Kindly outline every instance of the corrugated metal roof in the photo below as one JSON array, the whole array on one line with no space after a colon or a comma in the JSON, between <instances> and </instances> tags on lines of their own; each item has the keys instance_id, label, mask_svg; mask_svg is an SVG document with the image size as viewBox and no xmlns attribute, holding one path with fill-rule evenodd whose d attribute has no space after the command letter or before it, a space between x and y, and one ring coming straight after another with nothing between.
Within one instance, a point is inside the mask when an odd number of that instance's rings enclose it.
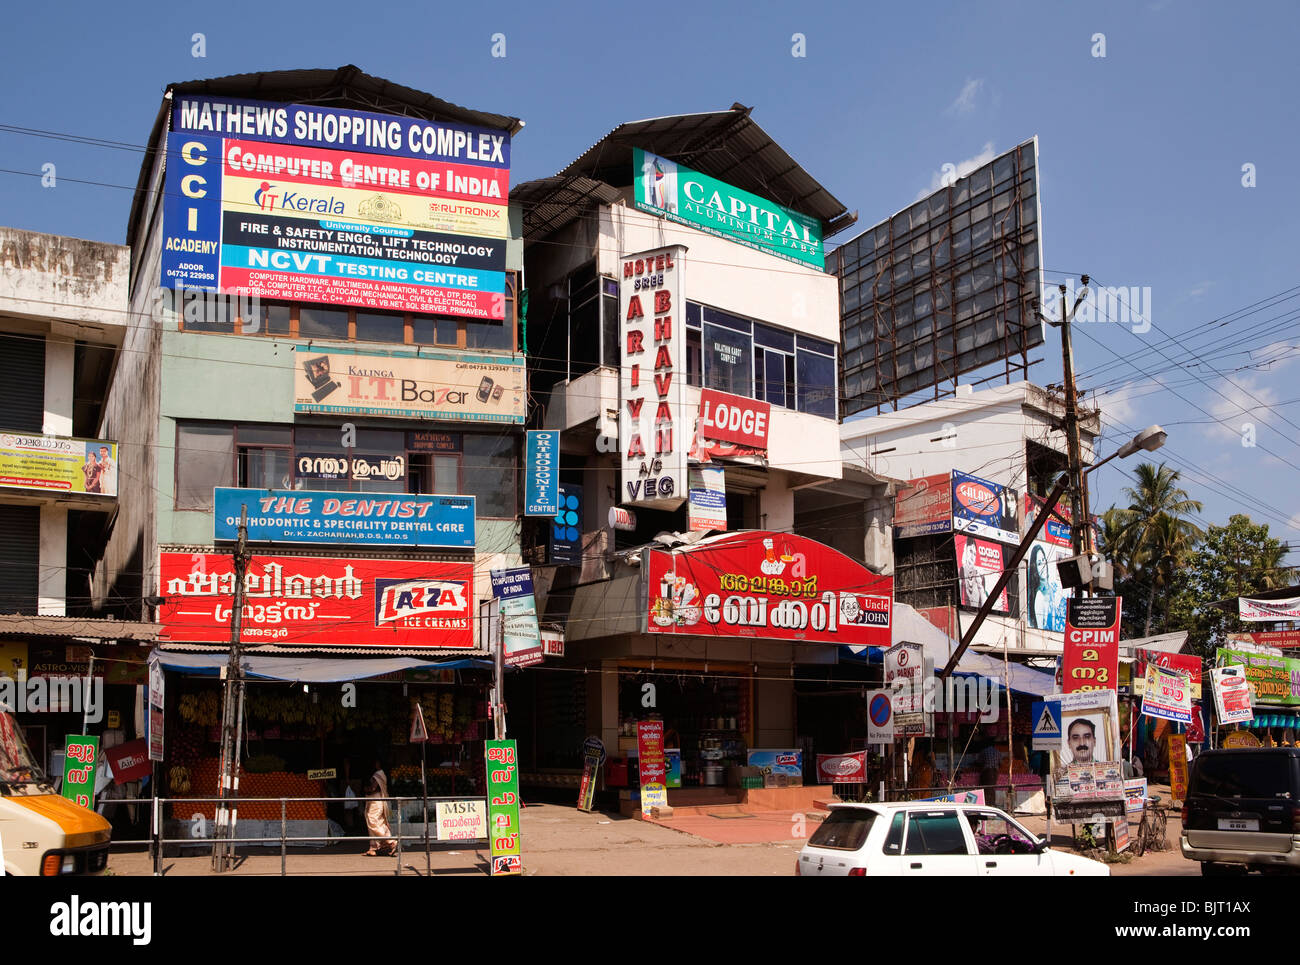
<instances>
[{"instance_id":1,"label":"corrugated metal roof","mask_svg":"<svg viewBox=\"0 0 1300 965\"><path fill-rule=\"evenodd\" d=\"M156 117L142 165L128 223L126 243L131 245L141 216L149 177L157 151L163 149L162 138L174 94L209 94L257 100L278 101L386 113L479 126L517 133L525 124L515 116L473 110L364 72L352 64L336 68L300 69L239 74L169 84Z\"/></svg>"},{"instance_id":2,"label":"corrugated metal roof","mask_svg":"<svg viewBox=\"0 0 1300 965\"><path fill-rule=\"evenodd\" d=\"M676 115L629 122L618 125L561 172L560 177L585 176L620 188L633 183L632 149L638 147L683 164L737 187L821 220L825 238L853 224L858 218L808 173L750 117L750 109L736 103L730 110L696 114Z\"/></svg>"},{"instance_id":3,"label":"corrugated metal roof","mask_svg":"<svg viewBox=\"0 0 1300 965\"><path fill-rule=\"evenodd\" d=\"M42 616L18 614L2 614L0 618L0 636L18 635L33 637L59 637L98 638L102 640L153 641L157 639L162 628L159 624L101 619L58 616Z\"/></svg>"},{"instance_id":4,"label":"corrugated metal roof","mask_svg":"<svg viewBox=\"0 0 1300 965\"><path fill-rule=\"evenodd\" d=\"M609 204L619 199L622 191L610 185L587 177L558 175L517 185L510 193L510 201L523 207L522 223L524 240L531 241L543 238L577 220L588 207L597 204Z\"/></svg>"}]
</instances>

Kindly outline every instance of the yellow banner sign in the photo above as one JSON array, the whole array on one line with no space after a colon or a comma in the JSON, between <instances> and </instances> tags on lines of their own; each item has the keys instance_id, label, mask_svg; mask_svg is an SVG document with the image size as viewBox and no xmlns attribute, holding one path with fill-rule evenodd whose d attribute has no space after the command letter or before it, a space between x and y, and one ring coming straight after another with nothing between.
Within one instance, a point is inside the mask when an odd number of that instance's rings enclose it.
<instances>
[{"instance_id":1,"label":"yellow banner sign","mask_svg":"<svg viewBox=\"0 0 1300 965\"><path fill-rule=\"evenodd\" d=\"M523 424L525 418L524 363L523 357L470 355L409 357L378 356L336 352L320 353L298 345L301 360L295 372L295 411L301 412L380 416L430 420Z\"/></svg>"},{"instance_id":2,"label":"yellow banner sign","mask_svg":"<svg viewBox=\"0 0 1300 965\"><path fill-rule=\"evenodd\" d=\"M0 487L117 496L117 443L106 441L0 431Z\"/></svg>"}]
</instances>

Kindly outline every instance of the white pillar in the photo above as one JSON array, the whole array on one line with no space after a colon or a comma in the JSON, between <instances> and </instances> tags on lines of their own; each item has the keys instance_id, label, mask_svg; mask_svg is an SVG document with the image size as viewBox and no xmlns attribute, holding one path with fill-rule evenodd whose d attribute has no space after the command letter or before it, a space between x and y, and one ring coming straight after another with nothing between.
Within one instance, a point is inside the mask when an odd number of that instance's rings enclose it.
<instances>
[{"instance_id":1,"label":"white pillar","mask_svg":"<svg viewBox=\"0 0 1300 965\"><path fill-rule=\"evenodd\" d=\"M67 508L53 503L41 505L38 577L38 611L39 615L66 616Z\"/></svg>"},{"instance_id":2,"label":"white pillar","mask_svg":"<svg viewBox=\"0 0 1300 965\"><path fill-rule=\"evenodd\" d=\"M75 345L72 341L57 340L51 337L46 337L43 433L50 435L73 436L74 365Z\"/></svg>"}]
</instances>

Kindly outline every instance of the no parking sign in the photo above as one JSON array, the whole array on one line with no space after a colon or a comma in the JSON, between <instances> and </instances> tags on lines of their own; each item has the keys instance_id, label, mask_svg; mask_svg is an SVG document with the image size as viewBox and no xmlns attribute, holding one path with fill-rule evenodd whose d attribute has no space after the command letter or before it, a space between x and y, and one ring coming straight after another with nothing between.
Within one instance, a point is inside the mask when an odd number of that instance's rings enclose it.
<instances>
[{"instance_id":1,"label":"no parking sign","mask_svg":"<svg viewBox=\"0 0 1300 965\"><path fill-rule=\"evenodd\" d=\"M886 690L868 691L867 699L868 705L868 742L872 744L892 744L895 738L895 731L892 701L890 692Z\"/></svg>"}]
</instances>

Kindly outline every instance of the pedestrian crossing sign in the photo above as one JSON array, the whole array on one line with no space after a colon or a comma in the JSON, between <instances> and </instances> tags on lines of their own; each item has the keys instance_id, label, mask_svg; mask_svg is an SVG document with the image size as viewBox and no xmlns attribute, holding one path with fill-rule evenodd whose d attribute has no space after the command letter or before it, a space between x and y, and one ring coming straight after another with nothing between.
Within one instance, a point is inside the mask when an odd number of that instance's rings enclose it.
<instances>
[{"instance_id":1,"label":"pedestrian crossing sign","mask_svg":"<svg viewBox=\"0 0 1300 965\"><path fill-rule=\"evenodd\" d=\"M1061 743L1061 705L1059 700L1053 701L1044 700L1032 702L1031 717L1034 722L1032 736L1032 749L1037 750L1058 751Z\"/></svg>"}]
</instances>

